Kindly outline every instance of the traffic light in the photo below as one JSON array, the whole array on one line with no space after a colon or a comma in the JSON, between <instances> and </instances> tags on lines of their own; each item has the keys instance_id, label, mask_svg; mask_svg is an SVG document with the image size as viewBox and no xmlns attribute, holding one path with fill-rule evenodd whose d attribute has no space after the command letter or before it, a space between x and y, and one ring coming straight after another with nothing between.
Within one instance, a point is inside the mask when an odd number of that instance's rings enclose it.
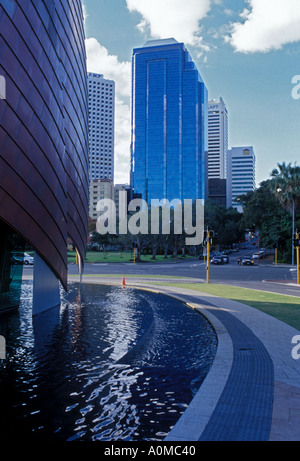
<instances>
[{"instance_id":1,"label":"traffic light","mask_svg":"<svg viewBox=\"0 0 300 461\"><path fill-rule=\"evenodd\" d=\"M298 232L297 234L294 234L293 239L293 243L294 247L300 247L300 240Z\"/></svg>"},{"instance_id":2,"label":"traffic light","mask_svg":"<svg viewBox=\"0 0 300 461\"><path fill-rule=\"evenodd\" d=\"M208 230L203 232L203 246L206 247L209 241L210 246L213 246L215 242L215 236L214 231L210 231Z\"/></svg>"}]
</instances>

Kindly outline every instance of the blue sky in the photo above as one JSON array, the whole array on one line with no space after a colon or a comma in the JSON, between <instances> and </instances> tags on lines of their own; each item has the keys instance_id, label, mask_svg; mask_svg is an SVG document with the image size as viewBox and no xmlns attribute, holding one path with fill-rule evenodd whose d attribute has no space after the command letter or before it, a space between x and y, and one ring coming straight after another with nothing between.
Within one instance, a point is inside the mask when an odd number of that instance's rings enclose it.
<instances>
[{"instance_id":1,"label":"blue sky","mask_svg":"<svg viewBox=\"0 0 300 461\"><path fill-rule=\"evenodd\" d=\"M210 99L223 98L229 113L229 147L253 145L257 161L256 175L258 184L269 177L272 169L282 162L300 162L300 89L296 85L300 78L300 9L299 0L83 0L85 19L88 71L103 73L105 77L116 81L116 118L115 183L129 182L131 56L133 48L142 46L148 39L173 37L186 45L207 87Z\"/></svg>"}]
</instances>

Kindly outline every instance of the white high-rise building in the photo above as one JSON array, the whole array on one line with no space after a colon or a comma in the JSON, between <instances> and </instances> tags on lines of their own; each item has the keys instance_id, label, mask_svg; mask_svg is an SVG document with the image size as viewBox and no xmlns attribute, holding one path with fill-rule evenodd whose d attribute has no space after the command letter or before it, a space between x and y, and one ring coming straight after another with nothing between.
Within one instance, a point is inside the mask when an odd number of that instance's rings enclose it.
<instances>
[{"instance_id":1,"label":"white high-rise building","mask_svg":"<svg viewBox=\"0 0 300 461\"><path fill-rule=\"evenodd\" d=\"M254 191L256 186L255 173L256 160L253 148L251 145L246 147L234 147L227 152L227 207L235 207L240 213L243 210L241 205L236 198L237 196L246 194L249 192Z\"/></svg>"},{"instance_id":2,"label":"white high-rise building","mask_svg":"<svg viewBox=\"0 0 300 461\"><path fill-rule=\"evenodd\" d=\"M212 100L208 102L208 179L226 179L227 171L227 163L228 137L228 112L225 104L222 98L219 100Z\"/></svg>"},{"instance_id":3,"label":"white high-rise building","mask_svg":"<svg viewBox=\"0 0 300 461\"><path fill-rule=\"evenodd\" d=\"M89 134L90 152L89 156L90 160L90 181L102 179L106 179L114 180L114 135L115 113L115 82L104 78L101 74L88 73L89 116Z\"/></svg>"}]
</instances>

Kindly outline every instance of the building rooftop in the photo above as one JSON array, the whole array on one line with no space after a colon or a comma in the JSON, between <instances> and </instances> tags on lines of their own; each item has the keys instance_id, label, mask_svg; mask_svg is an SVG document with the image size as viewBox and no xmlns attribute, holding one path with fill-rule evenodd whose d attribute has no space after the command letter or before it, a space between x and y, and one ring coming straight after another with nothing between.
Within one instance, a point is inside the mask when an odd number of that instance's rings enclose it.
<instances>
[{"instance_id":1,"label":"building rooftop","mask_svg":"<svg viewBox=\"0 0 300 461\"><path fill-rule=\"evenodd\" d=\"M166 38L168 39L163 39L151 40L147 41L144 45L144 47L162 46L165 45L178 44L179 42L173 38Z\"/></svg>"}]
</instances>

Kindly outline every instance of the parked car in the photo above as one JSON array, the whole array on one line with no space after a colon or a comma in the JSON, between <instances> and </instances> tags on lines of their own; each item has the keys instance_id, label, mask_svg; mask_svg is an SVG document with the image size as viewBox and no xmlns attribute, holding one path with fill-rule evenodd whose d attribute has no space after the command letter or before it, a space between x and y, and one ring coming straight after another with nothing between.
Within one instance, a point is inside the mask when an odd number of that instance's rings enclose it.
<instances>
[{"instance_id":1,"label":"parked car","mask_svg":"<svg viewBox=\"0 0 300 461\"><path fill-rule=\"evenodd\" d=\"M265 257L266 253L264 250L260 250L260 251L255 253L252 255L252 259L263 259Z\"/></svg>"},{"instance_id":2,"label":"parked car","mask_svg":"<svg viewBox=\"0 0 300 461\"><path fill-rule=\"evenodd\" d=\"M238 264L243 265L254 265L254 260L252 258L248 257L242 257L241 260L242 261Z\"/></svg>"},{"instance_id":3,"label":"parked car","mask_svg":"<svg viewBox=\"0 0 300 461\"><path fill-rule=\"evenodd\" d=\"M226 255L221 255L221 256L223 260L224 264L229 264L229 257Z\"/></svg>"},{"instance_id":4,"label":"parked car","mask_svg":"<svg viewBox=\"0 0 300 461\"><path fill-rule=\"evenodd\" d=\"M211 263L214 264L227 264L229 263L229 259L227 255L216 255L211 259Z\"/></svg>"},{"instance_id":5,"label":"parked car","mask_svg":"<svg viewBox=\"0 0 300 461\"><path fill-rule=\"evenodd\" d=\"M13 255L11 258L11 263L14 265L22 265L23 263L23 257L18 255Z\"/></svg>"},{"instance_id":6,"label":"parked car","mask_svg":"<svg viewBox=\"0 0 300 461\"><path fill-rule=\"evenodd\" d=\"M18 254L14 254L11 258L11 263L15 265L24 265L22 264L29 265L33 265L34 263L34 257L30 256L28 253L24 253L24 257L21 253L16 253Z\"/></svg>"},{"instance_id":7,"label":"parked car","mask_svg":"<svg viewBox=\"0 0 300 461\"><path fill-rule=\"evenodd\" d=\"M34 257L30 256L30 255L26 253L25 252L24 257L23 263L26 265L33 265L34 263Z\"/></svg>"},{"instance_id":8,"label":"parked car","mask_svg":"<svg viewBox=\"0 0 300 461\"><path fill-rule=\"evenodd\" d=\"M211 259L211 263L213 264L220 265L220 264L224 264L223 258L220 256L215 256Z\"/></svg>"}]
</instances>

